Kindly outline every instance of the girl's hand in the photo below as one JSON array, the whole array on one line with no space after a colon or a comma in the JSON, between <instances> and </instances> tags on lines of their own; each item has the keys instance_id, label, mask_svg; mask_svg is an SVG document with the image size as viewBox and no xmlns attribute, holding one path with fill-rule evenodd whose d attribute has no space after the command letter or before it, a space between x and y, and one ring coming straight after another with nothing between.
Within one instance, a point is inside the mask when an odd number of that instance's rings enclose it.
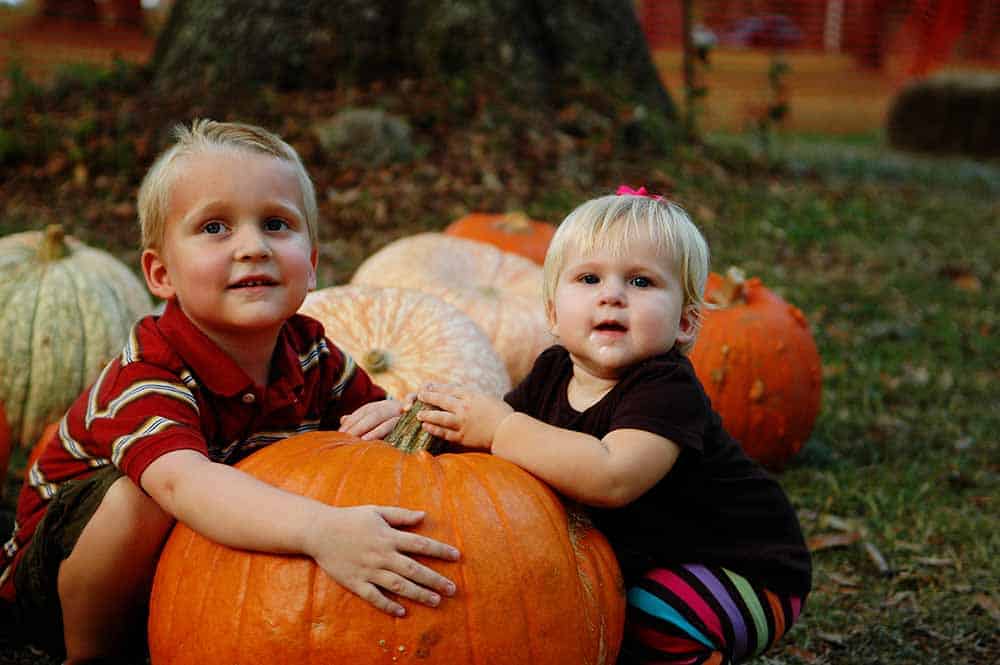
<instances>
[{"instance_id":1,"label":"girl's hand","mask_svg":"<svg viewBox=\"0 0 1000 665\"><path fill-rule=\"evenodd\" d=\"M418 399L431 407L419 412L417 416L426 431L445 440L471 448L489 450L492 445L495 433L500 423L514 410L502 400L492 396L452 384L425 384L417 394Z\"/></svg>"},{"instance_id":2,"label":"girl's hand","mask_svg":"<svg viewBox=\"0 0 1000 665\"><path fill-rule=\"evenodd\" d=\"M396 528L417 525L423 518L425 513L397 507L367 505L351 507L324 507L309 533L303 550L328 574L340 584L380 610L394 616L404 616L405 610L392 596L407 598L431 607L438 607L443 596L454 595L456 588L453 582L410 556L416 555L454 561L460 557L457 549L441 542Z\"/></svg>"},{"instance_id":3,"label":"girl's hand","mask_svg":"<svg viewBox=\"0 0 1000 665\"><path fill-rule=\"evenodd\" d=\"M365 404L352 413L342 417L338 431L350 434L365 440L375 440L382 439L390 433L398 420L403 410L403 405L392 398Z\"/></svg>"}]
</instances>

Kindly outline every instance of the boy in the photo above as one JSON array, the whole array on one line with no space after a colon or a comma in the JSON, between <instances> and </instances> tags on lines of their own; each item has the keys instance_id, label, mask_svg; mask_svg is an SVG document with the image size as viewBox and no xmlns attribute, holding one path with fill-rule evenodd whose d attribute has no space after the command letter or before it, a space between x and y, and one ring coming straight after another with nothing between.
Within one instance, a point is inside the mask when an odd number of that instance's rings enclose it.
<instances>
[{"instance_id":1,"label":"boy","mask_svg":"<svg viewBox=\"0 0 1000 665\"><path fill-rule=\"evenodd\" d=\"M234 548L307 555L341 584L385 612L402 617L404 608L384 590L434 607L455 589L453 583L407 555L416 554L454 560L458 550L439 542L394 528L418 524L423 513L393 507L371 506L336 508L271 487L230 466L257 448L301 431L336 428L344 415L346 432L373 437L387 433L401 408L325 338L319 322L296 314L308 290L315 287L317 212L313 186L295 151L279 138L257 127L203 120L177 129L177 143L160 156L147 174L138 193L143 243L141 267L150 291L167 302L163 315L140 320L122 353L72 406L42 458L33 466L19 498L15 528L0 557L0 597L13 601L31 636L50 651L66 653L68 663L82 663L119 654L143 631L146 603L159 552L174 520L181 520L206 537Z\"/></svg>"},{"instance_id":2,"label":"boy","mask_svg":"<svg viewBox=\"0 0 1000 665\"><path fill-rule=\"evenodd\" d=\"M578 206L557 229L546 255L543 284L547 315L558 344L541 353L529 375L503 401L456 386L426 385L417 398L435 407L418 413L428 432L470 448L484 449L514 462L571 499L588 506L594 522L615 549L625 579L628 605L621 663L733 663L747 660L769 648L795 622L811 583L810 561L794 511L777 482L746 456L724 429L683 352L693 344L698 330L709 255L704 238L680 207L644 191L621 188L618 196L600 197Z\"/></svg>"}]
</instances>

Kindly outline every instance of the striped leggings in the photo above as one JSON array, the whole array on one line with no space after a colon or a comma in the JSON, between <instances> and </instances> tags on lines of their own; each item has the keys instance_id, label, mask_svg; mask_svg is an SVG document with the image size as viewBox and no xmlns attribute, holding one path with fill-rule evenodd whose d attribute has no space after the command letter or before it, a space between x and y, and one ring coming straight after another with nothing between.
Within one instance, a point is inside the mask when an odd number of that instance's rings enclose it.
<instances>
[{"instance_id":1,"label":"striped leggings","mask_svg":"<svg viewBox=\"0 0 1000 665\"><path fill-rule=\"evenodd\" d=\"M688 564L671 569L652 569L628 590L625 637L619 664L729 665L746 661L766 651L788 630L798 617L802 606L803 598L777 594L752 585L744 578L728 570Z\"/></svg>"}]
</instances>

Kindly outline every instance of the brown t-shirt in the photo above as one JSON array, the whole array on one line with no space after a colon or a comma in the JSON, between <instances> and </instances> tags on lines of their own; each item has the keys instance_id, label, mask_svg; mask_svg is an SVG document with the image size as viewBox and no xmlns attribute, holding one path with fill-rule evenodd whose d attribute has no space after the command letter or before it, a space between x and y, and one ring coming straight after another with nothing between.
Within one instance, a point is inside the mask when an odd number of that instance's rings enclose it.
<instances>
[{"instance_id":1,"label":"brown t-shirt","mask_svg":"<svg viewBox=\"0 0 1000 665\"><path fill-rule=\"evenodd\" d=\"M671 471L643 496L626 506L618 509L589 508L593 520L615 549L628 585L649 568L691 563L722 566L776 592L804 595L811 587L811 562L795 512L777 480L744 454L738 443L724 430L687 358L675 349L645 361L630 369L610 392L584 412L578 412L568 403L567 388L573 365L566 349L553 345L539 356L530 374L504 398L516 410L561 428L588 433L600 439L615 429L639 429L668 438L682 449Z\"/></svg>"}]
</instances>

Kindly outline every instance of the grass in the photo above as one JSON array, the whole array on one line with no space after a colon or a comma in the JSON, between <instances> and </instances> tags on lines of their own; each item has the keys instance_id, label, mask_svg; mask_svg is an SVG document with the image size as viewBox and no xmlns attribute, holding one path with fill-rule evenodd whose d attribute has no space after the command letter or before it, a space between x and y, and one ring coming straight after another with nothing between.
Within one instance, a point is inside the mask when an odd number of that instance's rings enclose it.
<instances>
[{"instance_id":1,"label":"grass","mask_svg":"<svg viewBox=\"0 0 1000 665\"><path fill-rule=\"evenodd\" d=\"M1000 331L997 268L1000 263L1000 165L956 159L931 159L890 153L877 133L835 140L824 136L778 136L769 153L761 155L753 136L712 135L708 149L683 148L673 155L622 155L594 159L587 142L578 142L576 168L589 169L590 179L559 176L549 150L517 151L517 134L471 122L436 131L419 163L369 171L341 168L337 158L317 153L307 131L316 105L299 101L252 119L278 129L305 151L321 194L321 284L344 282L363 257L395 236L441 226L466 210L524 208L535 218L557 221L579 200L624 182L671 194L691 211L710 241L716 271L736 263L802 309L809 319L824 363L822 410L806 448L780 476L815 544L815 588L800 623L762 663L934 663L995 663L1000 653L1000 582L998 504L1000 497ZM6 212L0 215L0 232L10 233L62 220L78 235L135 265L135 234L128 209L121 213L151 155L134 145L126 162L93 160L105 137L149 136L161 128L144 127L134 107L126 130L113 120L121 105L88 100L80 113L67 108L65 99L48 126L32 113L23 126L59 133L55 146L78 146L68 161L99 164L82 183L43 155L34 164L11 164L13 177L0 186ZM478 173L501 174L505 187L501 193L479 185ZM7 483L14 488L25 455L17 450ZM73 139L73 127L86 120L94 125L85 138ZM489 146L474 155L468 145Z\"/></svg>"}]
</instances>

